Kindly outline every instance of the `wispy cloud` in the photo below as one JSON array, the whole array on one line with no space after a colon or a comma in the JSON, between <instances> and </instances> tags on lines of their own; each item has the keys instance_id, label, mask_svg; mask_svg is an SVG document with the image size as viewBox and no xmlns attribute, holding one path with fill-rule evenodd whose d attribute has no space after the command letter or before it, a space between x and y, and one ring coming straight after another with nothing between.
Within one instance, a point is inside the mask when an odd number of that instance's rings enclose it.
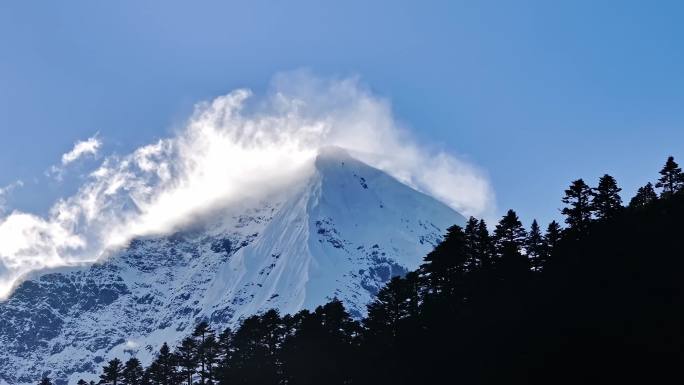
<instances>
[{"instance_id":1,"label":"wispy cloud","mask_svg":"<svg viewBox=\"0 0 684 385\"><path fill-rule=\"evenodd\" d=\"M97 154L102 144L101 140L98 137L98 132L94 135L86 140L77 141L69 152L64 153L61 158L61 163L58 165L52 165L45 173L46 176L54 178L58 181L62 181L67 166L79 159L86 156Z\"/></svg>"},{"instance_id":2,"label":"wispy cloud","mask_svg":"<svg viewBox=\"0 0 684 385\"><path fill-rule=\"evenodd\" d=\"M84 156L91 155L95 155L101 146L101 141L97 138L97 134L85 140L76 142L72 150L62 155L61 162L62 166L65 166L71 163Z\"/></svg>"},{"instance_id":3,"label":"wispy cloud","mask_svg":"<svg viewBox=\"0 0 684 385\"><path fill-rule=\"evenodd\" d=\"M443 201L464 214L487 215L494 210L494 194L484 173L476 167L454 155L419 144L394 118L389 102L374 95L355 78L319 79L303 71L276 76L271 90L263 97L255 98L249 90L239 89L210 101L198 104L193 114L177 135L142 147L127 155L106 157L98 168L91 173L75 195L56 202L46 217L17 212L0 219L0 266L0 296L6 295L21 275L36 269L94 260L106 250L124 244L133 237L168 232L196 215L250 198L254 199L287 186L295 178L305 176L312 171L313 160L320 148L332 145L342 147L361 160L387 172L404 182ZM100 146L99 140L95 137L78 144L61 159L65 166L85 154L96 154Z\"/></svg>"},{"instance_id":4,"label":"wispy cloud","mask_svg":"<svg viewBox=\"0 0 684 385\"><path fill-rule=\"evenodd\" d=\"M23 187L24 183L20 180L17 180L3 187L0 187L0 214L4 213L6 210L7 197L11 192L17 188Z\"/></svg>"}]
</instances>

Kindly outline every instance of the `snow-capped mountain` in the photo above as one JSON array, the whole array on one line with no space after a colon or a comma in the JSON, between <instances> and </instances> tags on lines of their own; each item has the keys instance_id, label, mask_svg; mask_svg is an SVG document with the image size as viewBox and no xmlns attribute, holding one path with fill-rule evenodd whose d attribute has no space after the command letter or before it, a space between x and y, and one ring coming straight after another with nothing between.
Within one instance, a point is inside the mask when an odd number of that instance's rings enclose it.
<instances>
[{"instance_id":1,"label":"snow-capped mountain","mask_svg":"<svg viewBox=\"0 0 684 385\"><path fill-rule=\"evenodd\" d=\"M236 324L242 317L272 308L286 312L315 307L335 297L340 298L355 316L364 315L366 305L389 278L417 267L450 225L464 223L463 217L442 203L399 182L383 172L354 159L341 149L327 149L316 158L315 170L307 182L278 198L244 208L229 210L171 235L136 239L126 248L95 264L44 272L24 281L5 302L0 302L0 384L35 383L41 376L48 375L59 383L75 384L79 378L96 379L103 362L116 356L123 359L135 354L146 365L164 341L174 344L189 333L199 319L208 319L216 330Z\"/></svg>"}]
</instances>

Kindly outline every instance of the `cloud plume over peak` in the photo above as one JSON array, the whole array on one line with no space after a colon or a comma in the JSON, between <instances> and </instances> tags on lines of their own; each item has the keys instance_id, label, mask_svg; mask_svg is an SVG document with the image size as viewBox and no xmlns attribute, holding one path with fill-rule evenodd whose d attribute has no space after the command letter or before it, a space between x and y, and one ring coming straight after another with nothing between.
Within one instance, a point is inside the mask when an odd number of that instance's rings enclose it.
<instances>
[{"instance_id":1,"label":"cloud plume over peak","mask_svg":"<svg viewBox=\"0 0 684 385\"><path fill-rule=\"evenodd\" d=\"M487 179L479 169L443 151L431 151L415 142L408 131L397 124L387 101L372 94L354 78L320 79L302 71L275 76L271 90L263 97L255 97L250 90L239 89L197 105L193 114L176 135L139 148L127 155L106 157L74 195L56 202L46 217L14 212L0 220L0 297L6 296L22 274L45 267L54 267L95 260L107 250L124 244L134 237L169 232L192 218L220 207L258 198L282 189L312 172L314 158L322 147L335 146L347 149L353 156L392 175L401 181L437 198L464 214L487 215L493 211L494 197ZM61 164L66 165L82 155L96 153L101 144L96 136L78 144L64 156Z\"/></svg>"}]
</instances>

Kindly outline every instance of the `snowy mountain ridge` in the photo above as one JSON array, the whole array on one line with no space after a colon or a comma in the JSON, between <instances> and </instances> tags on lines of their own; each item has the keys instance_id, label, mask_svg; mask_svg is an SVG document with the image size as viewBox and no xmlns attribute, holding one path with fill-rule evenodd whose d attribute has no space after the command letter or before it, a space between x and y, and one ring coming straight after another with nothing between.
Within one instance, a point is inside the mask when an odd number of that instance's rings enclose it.
<instances>
[{"instance_id":1,"label":"snowy mountain ridge","mask_svg":"<svg viewBox=\"0 0 684 385\"><path fill-rule=\"evenodd\" d=\"M399 182L385 173L356 160L340 149L326 149L316 159L314 172L307 182L282 196L247 209L228 210L212 220L169 235L133 240L127 248L96 264L47 272L24 281L0 307L0 383L14 384L31 383L47 374L59 384L75 384L79 378L96 379L103 362L116 356L125 359L134 354L145 364L149 363L163 342L174 344L187 335L199 320L206 319L217 329L235 325L241 318L272 308L289 313L323 304L333 298L340 298L354 316L363 316L366 305L390 277L416 268L450 225L464 223L464 218L444 204Z\"/></svg>"}]
</instances>

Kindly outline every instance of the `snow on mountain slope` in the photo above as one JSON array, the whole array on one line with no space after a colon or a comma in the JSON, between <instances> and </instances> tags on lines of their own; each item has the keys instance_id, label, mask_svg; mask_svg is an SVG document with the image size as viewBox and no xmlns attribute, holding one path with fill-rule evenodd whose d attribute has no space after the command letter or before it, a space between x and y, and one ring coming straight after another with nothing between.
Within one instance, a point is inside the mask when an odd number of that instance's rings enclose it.
<instances>
[{"instance_id":1,"label":"snow on mountain slope","mask_svg":"<svg viewBox=\"0 0 684 385\"><path fill-rule=\"evenodd\" d=\"M173 235L135 240L125 249L97 264L43 273L23 282L7 300L0 304L0 383L32 383L45 374L62 383L74 384L79 378L96 379L103 362L115 356L122 358L135 354L146 365L164 341L174 344L189 333L199 319L207 319L218 329L237 323L242 317L272 308L287 312L314 307L336 297L342 300L354 315L361 316L371 298L390 277L416 268L450 225L464 223L463 217L445 205L352 158L341 149L328 148L317 157L313 173L306 183L268 202L262 202L249 208L227 210L216 219L195 225Z\"/></svg>"}]
</instances>

